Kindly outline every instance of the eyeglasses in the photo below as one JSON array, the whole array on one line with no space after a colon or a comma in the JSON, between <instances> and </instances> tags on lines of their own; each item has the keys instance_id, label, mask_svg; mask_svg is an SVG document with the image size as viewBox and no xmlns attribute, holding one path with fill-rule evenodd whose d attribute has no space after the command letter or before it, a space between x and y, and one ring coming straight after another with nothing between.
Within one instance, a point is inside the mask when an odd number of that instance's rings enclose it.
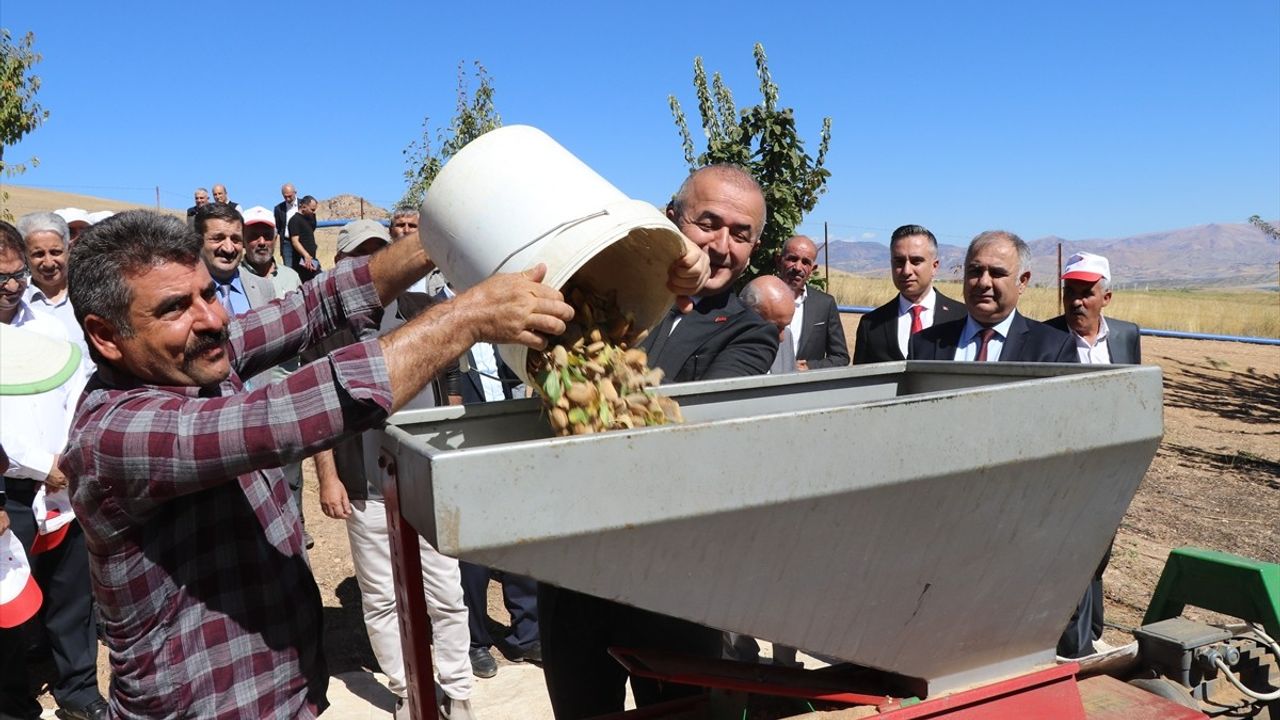
<instances>
[{"instance_id":1,"label":"eyeglasses","mask_svg":"<svg viewBox=\"0 0 1280 720\"><path fill-rule=\"evenodd\" d=\"M26 281L30 277L30 272L28 268L25 267L17 272L9 273L0 273L0 287L4 286L11 280L13 280L20 284Z\"/></svg>"}]
</instances>

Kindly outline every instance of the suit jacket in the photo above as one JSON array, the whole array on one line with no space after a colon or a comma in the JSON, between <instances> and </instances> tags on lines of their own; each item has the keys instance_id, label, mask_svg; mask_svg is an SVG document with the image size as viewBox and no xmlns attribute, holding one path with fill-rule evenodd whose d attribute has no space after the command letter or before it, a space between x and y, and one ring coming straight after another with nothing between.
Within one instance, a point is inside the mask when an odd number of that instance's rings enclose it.
<instances>
[{"instance_id":1,"label":"suit jacket","mask_svg":"<svg viewBox=\"0 0 1280 720\"><path fill-rule=\"evenodd\" d=\"M287 214L288 206L286 202L282 201L275 205L273 211L277 237L285 237L287 232Z\"/></svg>"},{"instance_id":2,"label":"suit jacket","mask_svg":"<svg viewBox=\"0 0 1280 720\"><path fill-rule=\"evenodd\" d=\"M664 382L681 382L765 374L770 368L779 348L777 328L743 305L734 293L727 291L718 295L701 298L693 310L682 316L674 331L669 331L674 318L670 314L650 334L640 346L649 354L649 365L664 370Z\"/></svg>"},{"instance_id":3,"label":"suit jacket","mask_svg":"<svg viewBox=\"0 0 1280 720\"><path fill-rule=\"evenodd\" d=\"M797 360L806 360L810 369L847 366L850 359L837 305L835 299L829 294L810 286L803 305L803 323L795 356Z\"/></svg>"},{"instance_id":4,"label":"suit jacket","mask_svg":"<svg viewBox=\"0 0 1280 720\"><path fill-rule=\"evenodd\" d=\"M276 288L272 278L260 276L242 266L239 270L240 280L251 308L257 308L269 303L277 297Z\"/></svg>"},{"instance_id":5,"label":"suit jacket","mask_svg":"<svg viewBox=\"0 0 1280 720\"><path fill-rule=\"evenodd\" d=\"M856 331L853 364L861 364L905 360L898 342L898 295L887 303L862 316ZM967 312L963 303L951 299L935 290L935 304L933 314L933 326L966 317Z\"/></svg>"},{"instance_id":6,"label":"suit jacket","mask_svg":"<svg viewBox=\"0 0 1280 720\"><path fill-rule=\"evenodd\" d=\"M1069 334L1050 327L1043 323L1029 319L1019 313L1014 318L1002 348L1000 362L1079 362L1074 342ZM962 318L928 328L912 336L907 357L914 360L953 360L966 320Z\"/></svg>"},{"instance_id":7,"label":"suit jacket","mask_svg":"<svg viewBox=\"0 0 1280 720\"><path fill-rule=\"evenodd\" d=\"M469 349L466 354L466 362L467 370L458 374L456 381L457 392L461 397L464 404L482 403L487 401L483 387L481 374L476 367L473 351ZM503 386L503 395L505 399L513 399L513 389L522 382L509 368L498 354L496 345L493 349L498 368L497 375Z\"/></svg>"},{"instance_id":8,"label":"suit jacket","mask_svg":"<svg viewBox=\"0 0 1280 720\"><path fill-rule=\"evenodd\" d=\"M1140 336L1139 327L1135 324L1130 322L1108 318L1106 322L1108 327L1108 350L1113 364L1141 364ZM1066 322L1065 315L1060 315L1049 320L1045 324L1056 329L1071 333Z\"/></svg>"}]
</instances>

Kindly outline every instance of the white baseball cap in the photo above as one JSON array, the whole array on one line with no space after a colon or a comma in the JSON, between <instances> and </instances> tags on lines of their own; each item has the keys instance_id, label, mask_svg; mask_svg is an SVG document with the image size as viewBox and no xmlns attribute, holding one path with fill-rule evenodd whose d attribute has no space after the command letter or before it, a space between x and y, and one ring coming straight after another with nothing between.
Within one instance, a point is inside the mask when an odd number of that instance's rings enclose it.
<instances>
[{"instance_id":1,"label":"white baseball cap","mask_svg":"<svg viewBox=\"0 0 1280 720\"><path fill-rule=\"evenodd\" d=\"M110 210L101 210L103 211L92 212L87 214L87 218L91 224L96 224L116 214Z\"/></svg>"},{"instance_id":2,"label":"white baseball cap","mask_svg":"<svg viewBox=\"0 0 1280 720\"><path fill-rule=\"evenodd\" d=\"M1094 283L1100 279L1111 280L1108 259L1102 256L1086 252L1080 252L1073 255L1068 259L1061 278L1065 280L1080 280Z\"/></svg>"},{"instance_id":3,"label":"white baseball cap","mask_svg":"<svg viewBox=\"0 0 1280 720\"><path fill-rule=\"evenodd\" d=\"M243 211L242 210L243 223L246 227L253 224L265 224L275 228L275 222L273 212L262 206L255 206Z\"/></svg>"},{"instance_id":4,"label":"white baseball cap","mask_svg":"<svg viewBox=\"0 0 1280 720\"><path fill-rule=\"evenodd\" d=\"M43 597L41 590L32 576L30 566L20 541L10 528L0 535L0 628L8 629L18 627L35 615L42 603Z\"/></svg>"},{"instance_id":5,"label":"white baseball cap","mask_svg":"<svg viewBox=\"0 0 1280 720\"><path fill-rule=\"evenodd\" d=\"M76 222L82 222L91 225L93 221L87 211L83 209L73 207L61 208L53 212L63 218L66 223L70 225Z\"/></svg>"}]
</instances>

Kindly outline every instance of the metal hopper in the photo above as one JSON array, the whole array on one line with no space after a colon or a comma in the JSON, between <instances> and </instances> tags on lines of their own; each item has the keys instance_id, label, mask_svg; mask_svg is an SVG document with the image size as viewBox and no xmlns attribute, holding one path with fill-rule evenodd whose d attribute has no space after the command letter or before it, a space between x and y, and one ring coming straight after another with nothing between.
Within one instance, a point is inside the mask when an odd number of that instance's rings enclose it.
<instances>
[{"instance_id":1,"label":"metal hopper","mask_svg":"<svg viewBox=\"0 0 1280 720\"><path fill-rule=\"evenodd\" d=\"M399 413L384 431L381 451L395 460L401 514L446 554L611 599L921 679L930 695L1051 664L1055 643L1139 485L1163 435L1159 367L901 362L788 375L693 383L661 389L681 402L686 425L554 439L535 400Z\"/></svg>"}]
</instances>

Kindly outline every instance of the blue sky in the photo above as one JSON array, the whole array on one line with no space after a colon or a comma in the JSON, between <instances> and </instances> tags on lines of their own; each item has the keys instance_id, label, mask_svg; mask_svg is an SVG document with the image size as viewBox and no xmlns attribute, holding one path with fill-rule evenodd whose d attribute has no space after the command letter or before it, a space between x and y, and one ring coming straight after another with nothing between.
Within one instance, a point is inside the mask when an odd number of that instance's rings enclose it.
<instances>
[{"instance_id":1,"label":"blue sky","mask_svg":"<svg viewBox=\"0 0 1280 720\"><path fill-rule=\"evenodd\" d=\"M453 116L458 62L480 60L493 78L503 121L539 126L631 196L664 203L686 171L666 96L674 92L696 123L691 67L695 55L724 75L741 107L758 101L751 44L763 42L783 105L791 106L813 153L823 115L834 118L828 191L802 229L816 235L827 220L834 238L884 240L897 224L921 223L958 245L985 228L1004 227L1031 239L1053 234L1076 240L1120 236L1211 222L1241 222L1253 214L1280 218L1280 2L1265 0L1218 2L780 2L338 3L122 3L4 0L0 23L17 35L33 29L42 54L40 101L52 114L47 124L5 154L11 162L38 155L42 165L19 179L22 183L149 203L158 184L166 207L187 207L193 188L223 181L239 203L273 205L284 180L319 198L350 191L387 206L403 192L404 147L419 135L424 115L438 128Z\"/></svg>"}]
</instances>

